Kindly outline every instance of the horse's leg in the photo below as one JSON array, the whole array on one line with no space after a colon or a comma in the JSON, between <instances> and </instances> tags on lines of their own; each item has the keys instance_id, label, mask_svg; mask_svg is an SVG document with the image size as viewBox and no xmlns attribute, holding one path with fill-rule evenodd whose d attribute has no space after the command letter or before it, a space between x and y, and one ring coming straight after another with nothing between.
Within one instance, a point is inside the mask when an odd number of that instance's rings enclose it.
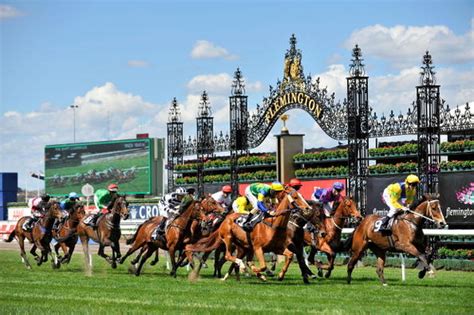
<instances>
[{"instance_id":1,"label":"horse's leg","mask_svg":"<svg viewBox=\"0 0 474 315\"><path fill-rule=\"evenodd\" d=\"M117 243L114 241L112 241L110 245L111 247L112 252L111 261L111 267L114 269L118 268L117 267L117 261L116 259L118 258L117 253L119 252L119 248L117 248Z\"/></svg>"},{"instance_id":2,"label":"horse's leg","mask_svg":"<svg viewBox=\"0 0 474 315\"><path fill-rule=\"evenodd\" d=\"M231 263L236 263L239 267L241 272L244 272L246 268L244 263L243 263L242 259L232 255L232 248L233 250L232 243L232 238L230 235L226 235L223 240L224 243L226 247L225 256L225 260L233 262Z\"/></svg>"},{"instance_id":3,"label":"horse's leg","mask_svg":"<svg viewBox=\"0 0 474 315\"><path fill-rule=\"evenodd\" d=\"M50 245L48 244L46 248L47 250L47 256L48 254L51 258L51 262L52 266L53 269L57 269L60 268L61 263L60 262L55 252L56 251L52 251Z\"/></svg>"},{"instance_id":4,"label":"horse's leg","mask_svg":"<svg viewBox=\"0 0 474 315\"><path fill-rule=\"evenodd\" d=\"M428 261L424 253L420 251L412 244L407 244L405 245L397 246L397 248L402 250L418 258L421 262L423 266L423 269L419 272L418 276L420 279L424 278L424 277L426 273L430 268Z\"/></svg>"},{"instance_id":5,"label":"horse's leg","mask_svg":"<svg viewBox=\"0 0 474 315\"><path fill-rule=\"evenodd\" d=\"M177 274L176 275L177 269L177 267L175 253L176 255L175 248L175 244L172 244L172 245L168 247L168 251L171 264L171 268L170 275L176 278Z\"/></svg>"},{"instance_id":6,"label":"horse's leg","mask_svg":"<svg viewBox=\"0 0 474 315\"><path fill-rule=\"evenodd\" d=\"M33 255L35 260L38 261L40 257L38 255L36 252L37 247L36 244L33 243L33 245L31 249L30 250L30 254L32 254Z\"/></svg>"},{"instance_id":7,"label":"horse's leg","mask_svg":"<svg viewBox=\"0 0 474 315\"><path fill-rule=\"evenodd\" d=\"M265 261L263 249L260 247L255 248L254 246L254 253L259 263L259 267L257 268L252 262L251 268L258 278L259 278L263 281L266 281L266 277L262 274L260 274L266 270L267 270L266 262Z\"/></svg>"},{"instance_id":8,"label":"horse's leg","mask_svg":"<svg viewBox=\"0 0 474 315\"><path fill-rule=\"evenodd\" d=\"M283 254L285 257L285 262L281 270L278 275L278 280L281 281L283 280L286 273L293 258L294 253L287 249L286 248Z\"/></svg>"},{"instance_id":9,"label":"horse's leg","mask_svg":"<svg viewBox=\"0 0 474 315\"><path fill-rule=\"evenodd\" d=\"M151 263L149 264L153 266L156 265L159 261L159 248L157 248L155 252L155 257Z\"/></svg>"},{"instance_id":10,"label":"horse's leg","mask_svg":"<svg viewBox=\"0 0 474 315\"><path fill-rule=\"evenodd\" d=\"M327 257L328 261L328 267L327 271L325 275L325 278L329 278L333 269L334 269L334 266L336 254L333 250L332 252L328 253L326 252Z\"/></svg>"},{"instance_id":11,"label":"horse's leg","mask_svg":"<svg viewBox=\"0 0 474 315\"><path fill-rule=\"evenodd\" d=\"M321 277L323 276L323 267L320 261L315 259L318 249L314 246L310 246L310 252L308 255L308 263L311 265L315 265L318 271L318 276Z\"/></svg>"},{"instance_id":12,"label":"horse's leg","mask_svg":"<svg viewBox=\"0 0 474 315\"><path fill-rule=\"evenodd\" d=\"M112 264L112 260L110 256L106 254L104 250L105 248L104 244L101 242L99 244L98 254L99 256L104 258L109 264Z\"/></svg>"},{"instance_id":13,"label":"horse's leg","mask_svg":"<svg viewBox=\"0 0 474 315\"><path fill-rule=\"evenodd\" d=\"M142 269L144 264L148 258L152 255L155 250L155 249L152 245L148 245L147 248L147 250L143 256L142 256L138 266L135 270L135 275L138 276L140 275ZM134 265L131 265L132 270L134 267L135 269Z\"/></svg>"},{"instance_id":14,"label":"horse's leg","mask_svg":"<svg viewBox=\"0 0 474 315\"><path fill-rule=\"evenodd\" d=\"M92 263L89 251L88 244L89 239L86 235L82 235L80 236L82 247L83 247L84 257L85 268L85 272L87 276L91 276L92 270Z\"/></svg>"},{"instance_id":15,"label":"horse's leg","mask_svg":"<svg viewBox=\"0 0 474 315\"><path fill-rule=\"evenodd\" d=\"M348 263L347 270L348 275L347 277L347 281L350 285L352 279L351 275L356 263L362 256L368 245L367 242L360 237L360 240L356 241L356 236L354 236L354 239L352 245L352 255Z\"/></svg>"},{"instance_id":16,"label":"horse's leg","mask_svg":"<svg viewBox=\"0 0 474 315\"><path fill-rule=\"evenodd\" d=\"M77 237L74 237L68 244L68 252L65 256L61 262L62 263L69 263L72 257L73 252L74 252L77 240Z\"/></svg>"},{"instance_id":17,"label":"horse's leg","mask_svg":"<svg viewBox=\"0 0 474 315\"><path fill-rule=\"evenodd\" d=\"M27 269L31 269L32 267L29 261L25 251L24 244L24 237L21 235L20 234L17 238L20 248L20 255L22 259L22 261L25 265Z\"/></svg>"},{"instance_id":18,"label":"horse's leg","mask_svg":"<svg viewBox=\"0 0 474 315\"><path fill-rule=\"evenodd\" d=\"M141 256L146 249L145 243L144 242L138 243L140 242L134 242L132 246L132 247L129 248L127 252L119 261L120 264L123 264L126 259L137 250L140 248L141 248L141 250L137 257L131 261L131 264L136 264L139 260Z\"/></svg>"},{"instance_id":19,"label":"horse's leg","mask_svg":"<svg viewBox=\"0 0 474 315\"><path fill-rule=\"evenodd\" d=\"M384 274L384 267L386 256L386 252L383 250L374 246L368 246L377 257L377 265L376 272L383 286L387 286L386 279L385 281Z\"/></svg>"}]
</instances>

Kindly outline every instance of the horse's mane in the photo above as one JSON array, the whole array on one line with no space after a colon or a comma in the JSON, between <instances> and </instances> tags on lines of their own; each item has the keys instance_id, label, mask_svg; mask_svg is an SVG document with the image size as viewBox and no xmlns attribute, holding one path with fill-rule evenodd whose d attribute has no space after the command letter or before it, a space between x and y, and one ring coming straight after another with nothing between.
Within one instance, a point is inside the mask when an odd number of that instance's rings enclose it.
<instances>
[{"instance_id":1,"label":"horse's mane","mask_svg":"<svg viewBox=\"0 0 474 315\"><path fill-rule=\"evenodd\" d=\"M437 195L436 197L435 195L426 193L427 194L423 194L423 196L414 202L409 206L410 210L415 210L419 205L425 201L430 200L437 199Z\"/></svg>"}]
</instances>

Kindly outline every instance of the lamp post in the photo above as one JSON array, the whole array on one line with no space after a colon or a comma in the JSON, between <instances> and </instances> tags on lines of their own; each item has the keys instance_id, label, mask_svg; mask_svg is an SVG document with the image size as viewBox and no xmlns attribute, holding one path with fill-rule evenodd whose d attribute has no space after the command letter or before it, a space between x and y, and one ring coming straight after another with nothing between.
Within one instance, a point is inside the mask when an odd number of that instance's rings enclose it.
<instances>
[{"instance_id":1,"label":"lamp post","mask_svg":"<svg viewBox=\"0 0 474 315\"><path fill-rule=\"evenodd\" d=\"M74 104L69 106L69 107L73 109L73 141L75 144L76 140L76 131L75 114L75 110L80 107L79 106Z\"/></svg>"}]
</instances>

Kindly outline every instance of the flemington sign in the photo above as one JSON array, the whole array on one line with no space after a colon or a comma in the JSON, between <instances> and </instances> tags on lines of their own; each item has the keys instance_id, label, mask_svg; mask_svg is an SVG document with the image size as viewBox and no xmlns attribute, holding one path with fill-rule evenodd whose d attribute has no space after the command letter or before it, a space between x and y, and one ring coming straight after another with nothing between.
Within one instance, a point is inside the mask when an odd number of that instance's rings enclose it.
<instances>
[{"instance_id":1,"label":"flemington sign","mask_svg":"<svg viewBox=\"0 0 474 315\"><path fill-rule=\"evenodd\" d=\"M277 97L273 101L265 113L265 123L270 124L275 120L279 118L281 114L280 111L285 111L285 107L292 104L299 104L299 105L307 108L306 110L315 118L320 118L322 110L322 108L318 101L311 96L303 92L290 92Z\"/></svg>"}]
</instances>

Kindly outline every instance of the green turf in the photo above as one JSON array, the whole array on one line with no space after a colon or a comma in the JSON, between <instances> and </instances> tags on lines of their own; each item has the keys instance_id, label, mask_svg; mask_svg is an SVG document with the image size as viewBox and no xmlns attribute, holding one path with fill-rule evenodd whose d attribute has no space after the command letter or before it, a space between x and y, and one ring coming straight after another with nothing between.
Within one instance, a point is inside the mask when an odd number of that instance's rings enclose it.
<instances>
[{"instance_id":1,"label":"green turf","mask_svg":"<svg viewBox=\"0 0 474 315\"><path fill-rule=\"evenodd\" d=\"M157 267L146 266L143 276L137 277L127 273L127 268L124 264L113 270L100 258L94 255L94 271L92 277L86 277L82 270L82 255L75 255L70 266L62 266L60 270L52 270L50 264L26 270L20 261L18 251L0 251L0 314L16 313L31 314L54 313L68 314L73 313L167 313L218 313L290 313L359 314L363 313L380 314L396 313L401 314L474 314L474 273L447 271L438 271L436 278L417 279L417 270L407 270L407 282L401 282L399 269L385 269L389 287L382 287L376 279L375 269L370 267L356 268L352 285L347 285L345 279L345 267L337 267L330 279L312 280L310 285L304 285L298 275L296 264L292 266L287 279L281 283L271 278L266 284L254 278L243 277L239 284L232 278L224 282L211 278L211 269L203 269L201 279L191 284L187 279L185 269L179 269L177 279L169 277L164 267L164 260Z\"/></svg>"}]
</instances>

